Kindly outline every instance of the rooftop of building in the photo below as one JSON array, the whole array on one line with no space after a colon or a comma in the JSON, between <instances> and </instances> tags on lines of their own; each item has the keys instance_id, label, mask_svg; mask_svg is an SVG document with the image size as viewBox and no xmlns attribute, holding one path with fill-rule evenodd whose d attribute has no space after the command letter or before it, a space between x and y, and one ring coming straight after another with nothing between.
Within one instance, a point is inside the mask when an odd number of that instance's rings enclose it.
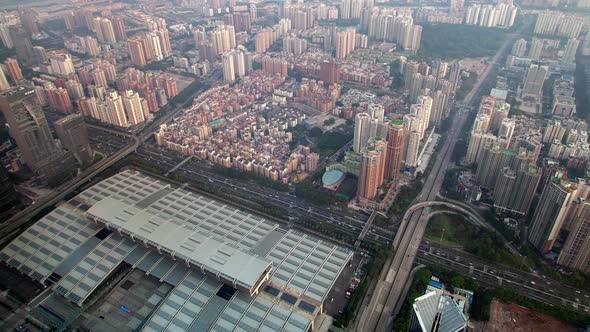
<instances>
[{"instance_id":1,"label":"rooftop of building","mask_svg":"<svg viewBox=\"0 0 590 332\"><path fill-rule=\"evenodd\" d=\"M154 193L134 205L123 202L111 197L106 197L98 202L87 211L86 216L103 224L110 229L115 229L136 239L144 242L151 243L160 250L171 253L175 256L184 260L190 265L199 267L215 275L219 275L229 281L248 290L255 288L263 276L270 269L271 263L258 257L257 255L235 248L233 241L224 240L229 234L217 234L213 237L207 237L205 225L198 223L193 223L196 219L183 220L183 215L163 217L154 210L145 210L150 204L169 194L172 190L165 189ZM259 227L259 220L252 219L247 216L232 211L231 216L236 218L227 220L234 232L243 232L252 227L258 228L261 233L277 227ZM207 219L208 215L195 209L195 217Z\"/></svg>"},{"instance_id":2,"label":"rooftop of building","mask_svg":"<svg viewBox=\"0 0 590 332\"><path fill-rule=\"evenodd\" d=\"M344 175L345 174L341 171L336 169L332 170L326 171L322 177L322 183L325 185L329 186L334 184L338 182Z\"/></svg>"},{"instance_id":3,"label":"rooftop of building","mask_svg":"<svg viewBox=\"0 0 590 332\"><path fill-rule=\"evenodd\" d=\"M555 99L555 103L568 104L574 105L575 107L575 98L570 96L559 95L555 95L554 97Z\"/></svg>"},{"instance_id":4,"label":"rooftop of building","mask_svg":"<svg viewBox=\"0 0 590 332\"><path fill-rule=\"evenodd\" d=\"M210 198L179 188L132 170L126 170L96 184L60 206L35 223L0 251L0 260L21 273L52 288L53 292L38 305L55 311L58 302L63 321L68 321L70 315L79 311L115 273L125 266L140 270L171 286L170 290L153 311L145 316L142 331L159 331L167 329L194 330L226 329L308 331L330 290L352 256L352 252L342 247L291 229L286 229L266 219ZM259 289L248 289L251 284Z\"/></svg>"},{"instance_id":5,"label":"rooftop of building","mask_svg":"<svg viewBox=\"0 0 590 332\"><path fill-rule=\"evenodd\" d=\"M392 125L402 126L404 123L403 118L395 118L397 119L392 119L391 122Z\"/></svg>"},{"instance_id":6,"label":"rooftop of building","mask_svg":"<svg viewBox=\"0 0 590 332\"><path fill-rule=\"evenodd\" d=\"M18 86L16 87L12 87L9 89L5 91L0 92L0 96L7 98L9 98L14 96L18 96L24 93L27 95L30 94L34 93L34 91L32 88L23 86Z\"/></svg>"},{"instance_id":7,"label":"rooftop of building","mask_svg":"<svg viewBox=\"0 0 590 332\"><path fill-rule=\"evenodd\" d=\"M455 301L449 295L443 295L442 291L433 291L415 299L413 306L414 312L422 328L422 331L432 331L434 326L437 326L437 331L447 331L451 332L462 331L465 327L466 319Z\"/></svg>"}]
</instances>

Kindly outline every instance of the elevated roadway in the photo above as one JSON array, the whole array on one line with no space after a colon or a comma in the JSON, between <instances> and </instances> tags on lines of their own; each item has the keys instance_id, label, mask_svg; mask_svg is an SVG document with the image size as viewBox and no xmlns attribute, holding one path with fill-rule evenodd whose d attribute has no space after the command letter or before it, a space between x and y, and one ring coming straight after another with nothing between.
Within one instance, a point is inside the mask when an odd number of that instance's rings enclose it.
<instances>
[{"instance_id":1,"label":"elevated roadway","mask_svg":"<svg viewBox=\"0 0 590 332\"><path fill-rule=\"evenodd\" d=\"M363 307L354 324L354 331L391 331L393 322L399 302L403 300L402 295L404 287L408 283L413 263L415 258L428 221L428 215L431 211L430 203L435 200L440 188L450 161L451 152L465 123L467 117L465 112L460 112L449 131L448 136L431 171L425 181L421 192L416 198L412 207L405 213L393 243L395 255L386 261L374 291L367 304ZM464 105L471 105L475 96L499 59L527 25L526 23L518 32L510 34L488 65L464 100ZM415 209L413 205L426 203Z\"/></svg>"},{"instance_id":2,"label":"elevated roadway","mask_svg":"<svg viewBox=\"0 0 590 332\"><path fill-rule=\"evenodd\" d=\"M358 248L368 232L372 225L377 213L376 209L375 211L374 209L369 218L366 222L357 239L354 244L356 248Z\"/></svg>"}]
</instances>

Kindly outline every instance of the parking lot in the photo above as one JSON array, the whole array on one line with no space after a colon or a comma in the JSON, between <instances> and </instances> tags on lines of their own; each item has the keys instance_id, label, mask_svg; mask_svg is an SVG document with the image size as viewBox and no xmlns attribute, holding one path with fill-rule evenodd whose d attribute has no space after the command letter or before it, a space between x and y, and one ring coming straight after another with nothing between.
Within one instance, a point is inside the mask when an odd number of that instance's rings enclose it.
<instances>
[{"instance_id":1,"label":"parking lot","mask_svg":"<svg viewBox=\"0 0 590 332\"><path fill-rule=\"evenodd\" d=\"M346 266L330 291L324 305L327 314L334 316L338 314L345 306L348 300L346 294L347 289L349 288L354 274L358 267L363 257L359 254L355 254L350 264Z\"/></svg>"}]
</instances>

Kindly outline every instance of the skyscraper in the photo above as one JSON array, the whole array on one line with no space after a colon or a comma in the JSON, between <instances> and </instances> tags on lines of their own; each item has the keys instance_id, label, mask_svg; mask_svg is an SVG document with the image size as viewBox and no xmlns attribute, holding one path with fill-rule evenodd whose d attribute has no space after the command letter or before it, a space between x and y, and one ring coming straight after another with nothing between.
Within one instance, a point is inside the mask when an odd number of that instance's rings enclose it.
<instances>
[{"instance_id":1,"label":"skyscraper","mask_svg":"<svg viewBox=\"0 0 590 332\"><path fill-rule=\"evenodd\" d=\"M22 27L16 26L11 26L9 30L16 52L18 60L24 65L32 65L34 62L34 58L33 49L30 37L26 31Z\"/></svg>"},{"instance_id":2,"label":"skyscraper","mask_svg":"<svg viewBox=\"0 0 590 332\"><path fill-rule=\"evenodd\" d=\"M385 111L383 106L379 104L373 103L372 103L367 106L367 112L371 117L371 118L381 122L384 120L384 113ZM378 133L374 134L377 135L377 134Z\"/></svg>"},{"instance_id":3,"label":"skyscraper","mask_svg":"<svg viewBox=\"0 0 590 332\"><path fill-rule=\"evenodd\" d=\"M20 86L0 93L0 109L3 113L10 128L10 134L15 140L22 156L28 167L40 176L45 181L62 176L70 171L72 164L72 156L65 155L64 152L58 149L54 141L44 114L39 105L34 89L27 87Z\"/></svg>"},{"instance_id":4,"label":"skyscraper","mask_svg":"<svg viewBox=\"0 0 590 332\"><path fill-rule=\"evenodd\" d=\"M257 8L255 4L252 3L249 5L250 9L249 7L251 21L253 22L257 21Z\"/></svg>"},{"instance_id":5,"label":"skyscraper","mask_svg":"<svg viewBox=\"0 0 590 332\"><path fill-rule=\"evenodd\" d=\"M410 90L413 81L414 75L418 73L419 67L419 63L413 60L406 63L405 64L403 69L404 83L404 87L406 90Z\"/></svg>"},{"instance_id":6,"label":"skyscraper","mask_svg":"<svg viewBox=\"0 0 590 332\"><path fill-rule=\"evenodd\" d=\"M102 87L107 88L108 86L108 81L107 83L105 72L100 68L95 68L91 73L92 80L93 82L96 87Z\"/></svg>"},{"instance_id":7,"label":"skyscraper","mask_svg":"<svg viewBox=\"0 0 590 332\"><path fill-rule=\"evenodd\" d=\"M430 116L432 105L432 98L426 96L420 95L417 100L417 104L411 105L410 110L410 114L416 115L418 121L418 125L417 130L420 134L420 139L423 139L430 120Z\"/></svg>"},{"instance_id":8,"label":"skyscraper","mask_svg":"<svg viewBox=\"0 0 590 332\"><path fill-rule=\"evenodd\" d=\"M340 60L344 59L355 49L356 45L356 29L345 29L345 30L337 32L335 38L335 44L334 44L336 52L336 59Z\"/></svg>"},{"instance_id":9,"label":"skyscraper","mask_svg":"<svg viewBox=\"0 0 590 332\"><path fill-rule=\"evenodd\" d=\"M83 86L78 82L74 80L68 80L66 83L66 88L68 92L68 94L71 98L73 100L78 100L84 97L84 93Z\"/></svg>"},{"instance_id":10,"label":"skyscraper","mask_svg":"<svg viewBox=\"0 0 590 332\"><path fill-rule=\"evenodd\" d=\"M511 150L504 148L498 143L494 143L492 146L484 148L484 151L481 160L478 165L476 175L476 180L479 185L486 188L494 188L497 182L498 177L502 169L507 166L511 168L516 173L533 164L530 153L522 147L517 151Z\"/></svg>"},{"instance_id":11,"label":"skyscraper","mask_svg":"<svg viewBox=\"0 0 590 332\"><path fill-rule=\"evenodd\" d=\"M53 108L57 110L58 112L66 114L73 112L73 106L70 99L68 91L61 87L57 88L52 84L47 85L45 90L49 104Z\"/></svg>"},{"instance_id":12,"label":"skyscraper","mask_svg":"<svg viewBox=\"0 0 590 332\"><path fill-rule=\"evenodd\" d=\"M128 123L123 104L121 96L114 90L112 90L107 93L106 100L106 110L108 113L109 123L119 127L126 127Z\"/></svg>"},{"instance_id":13,"label":"skyscraper","mask_svg":"<svg viewBox=\"0 0 590 332\"><path fill-rule=\"evenodd\" d=\"M221 55L222 60L223 76L225 82L232 82L234 81L236 77L234 60L231 52L228 52Z\"/></svg>"},{"instance_id":14,"label":"skyscraper","mask_svg":"<svg viewBox=\"0 0 590 332\"><path fill-rule=\"evenodd\" d=\"M570 210L569 217L571 226L570 227L568 236L558 256L557 263L571 268L580 270L587 273L590 272L590 203L584 199L578 199L573 202Z\"/></svg>"},{"instance_id":15,"label":"skyscraper","mask_svg":"<svg viewBox=\"0 0 590 332\"><path fill-rule=\"evenodd\" d=\"M448 80L450 84L450 90L454 92L457 88L459 80L461 76L461 68L460 64L456 61L453 61L449 66L449 75Z\"/></svg>"},{"instance_id":16,"label":"skyscraper","mask_svg":"<svg viewBox=\"0 0 590 332\"><path fill-rule=\"evenodd\" d=\"M563 62L567 62L571 63L574 62L577 50L578 50L580 42L579 40L575 38L570 38L572 39L568 39L566 46L565 45L564 55L562 59Z\"/></svg>"},{"instance_id":17,"label":"skyscraper","mask_svg":"<svg viewBox=\"0 0 590 332\"><path fill-rule=\"evenodd\" d=\"M89 142L87 128L83 118L82 114L77 113L75 114L71 114L60 119L55 122L54 125L56 133L62 143L63 147L72 152L76 158L81 163L87 163L92 161L93 153Z\"/></svg>"},{"instance_id":18,"label":"skyscraper","mask_svg":"<svg viewBox=\"0 0 590 332\"><path fill-rule=\"evenodd\" d=\"M2 43L5 48L13 48L14 46L10 32L10 27L11 25L7 23L0 23L0 39Z\"/></svg>"},{"instance_id":19,"label":"skyscraper","mask_svg":"<svg viewBox=\"0 0 590 332\"><path fill-rule=\"evenodd\" d=\"M16 141L21 151L22 157L29 166L34 169L38 162L47 157L56 150L49 128L47 121L40 107L38 106L35 94L33 89L22 87L17 87L0 94L0 106L10 128L10 134Z\"/></svg>"},{"instance_id":20,"label":"skyscraper","mask_svg":"<svg viewBox=\"0 0 590 332\"><path fill-rule=\"evenodd\" d=\"M355 118L355 125L353 141L353 151L359 153L361 152L362 148L366 146L369 136L370 129L369 129L371 117L368 113L358 113Z\"/></svg>"},{"instance_id":21,"label":"skyscraper","mask_svg":"<svg viewBox=\"0 0 590 332\"><path fill-rule=\"evenodd\" d=\"M539 113L541 105L540 105L543 92L542 88L548 73L548 68L545 66L531 65L528 71L521 94L522 103L521 108L525 111L532 113Z\"/></svg>"},{"instance_id":22,"label":"skyscraper","mask_svg":"<svg viewBox=\"0 0 590 332\"><path fill-rule=\"evenodd\" d=\"M412 76L410 87L409 90L409 97L410 103L416 103L424 84L424 77L421 73L417 73Z\"/></svg>"},{"instance_id":23,"label":"skyscraper","mask_svg":"<svg viewBox=\"0 0 590 332\"><path fill-rule=\"evenodd\" d=\"M132 90L127 90L122 97L124 107L128 120L131 125L136 125L144 122L145 120L144 114L141 103L140 98L138 93Z\"/></svg>"},{"instance_id":24,"label":"skyscraper","mask_svg":"<svg viewBox=\"0 0 590 332\"><path fill-rule=\"evenodd\" d=\"M106 18L96 17L94 20L94 30L96 33L98 41L101 43L116 44L117 40L113 24L110 19Z\"/></svg>"},{"instance_id":25,"label":"skyscraper","mask_svg":"<svg viewBox=\"0 0 590 332\"><path fill-rule=\"evenodd\" d=\"M406 137L406 133L403 120L401 119L393 119L388 126L387 139L387 145L385 169L385 177L393 179L397 177L401 169L401 165L405 146Z\"/></svg>"},{"instance_id":26,"label":"skyscraper","mask_svg":"<svg viewBox=\"0 0 590 332\"><path fill-rule=\"evenodd\" d=\"M585 23L583 19L558 12L545 12L538 15L534 30L534 34L551 35L573 38L578 38L580 33L582 30Z\"/></svg>"},{"instance_id":27,"label":"skyscraper","mask_svg":"<svg viewBox=\"0 0 590 332\"><path fill-rule=\"evenodd\" d=\"M490 115L483 113L478 113L475 119L473 127L471 131L471 135L465 159L466 163L471 164L480 160L483 153L483 149L488 146L495 140L495 136L491 134L487 134L489 128L490 122Z\"/></svg>"},{"instance_id":28,"label":"skyscraper","mask_svg":"<svg viewBox=\"0 0 590 332\"><path fill-rule=\"evenodd\" d=\"M115 34L118 41L126 41L127 39L127 35L125 25L123 19L120 17L114 17L112 21Z\"/></svg>"},{"instance_id":29,"label":"skyscraper","mask_svg":"<svg viewBox=\"0 0 590 332\"><path fill-rule=\"evenodd\" d=\"M440 124L442 120L446 118L446 114L445 110L446 102L448 96L444 94L441 90L436 90L429 95L432 99L432 106L429 124L429 126L436 126Z\"/></svg>"},{"instance_id":30,"label":"skyscraper","mask_svg":"<svg viewBox=\"0 0 590 332\"><path fill-rule=\"evenodd\" d=\"M529 241L537 250L543 254L549 252L552 248L566 219L570 204L575 200L577 188L574 183L556 179L548 183L544 188L533 216L529 230Z\"/></svg>"},{"instance_id":31,"label":"skyscraper","mask_svg":"<svg viewBox=\"0 0 590 332\"><path fill-rule=\"evenodd\" d=\"M362 9L367 7L372 9L372 1L356 0L343 0L340 6L340 18L345 19L358 19L361 17Z\"/></svg>"},{"instance_id":32,"label":"skyscraper","mask_svg":"<svg viewBox=\"0 0 590 332\"><path fill-rule=\"evenodd\" d=\"M330 83L338 83L339 81L339 68L338 64L334 61L331 61L325 60L320 63L320 78L323 82Z\"/></svg>"},{"instance_id":33,"label":"skyscraper","mask_svg":"<svg viewBox=\"0 0 590 332\"><path fill-rule=\"evenodd\" d=\"M374 199L377 193L377 190L383 182L384 169L385 163L385 143L379 136L375 140L371 140L368 146L364 147L361 152L361 159L359 176L357 190L357 196L362 200L370 200Z\"/></svg>"},{"instance_id":34,"label":"skyscraper","mask_svg":"<svg viewBox=\"0 0 590 332\"><path fill-rule=\"evenodd\" d=\"M142 41L140 38L132 38L134 39L129 39L127 43L129 55L133 64L140 66L146 65L148 59L146 57Z\"/></svg>"},{"instance_id":35,"label":"skyscraper","mask_svg":"<svg viewBox=\"0 0 590 332\"><path fill-rule=\"evenodd\" d=\"M0 91L2 91L6 90L10 88L10 86L6 78L3 68L0 65Z\"/></svg>"},{"instance_id":36,"label":"skyscraper","mask_svg":"<svg viewBox=\"0 0 590 332\"><path fill-rule=\"evenodd\" d=\"M167 57L171 55L172 55L172 49L171 47L169 34L168 30L164 29L164 30L157 31L156 34L158 36L160 43L163 56L163 57Z\"/></svg>"},{"instance_id":37,"label":"skyscraper","mask_svg":"<svg viewBox=\"0 0 590 332\"><path fill-rule=\"evenodd\" d=\"M217 27L213 31L209 32L215 54L221 54L235 48L236 46L235 34L235 30L233 26L225 25L221 25Z\"/></svg>"},{"instance_id":38,"label":"skyscraper","mask_svg":"<svg viewBox=\"0 0 590 332\"><path fill-rule=\"evenodd\" d=\"M409 167L417 167L419 164L419 153L420 137L420 133L416 131L408 132L408 137L406 146L405 159L405 165Z\"/></svg>"},{"instance_id":39,"label":"skyscraper","mask_svg":"<svg viewBox=\"0 0 590 332\"><path fill-rule=\"evenodd\" d=\"M384 113L384 109L381 105L375 104L368 105L367 113L357 113L355 120L355 125L353 141L353 152L359 153L368 144L369 140L378 136L383 137L387 136L387 126L383 121Z\"/></svg>"},{"instance_id":40,"label":"skyscraper","mask_svg":"<svg viewBox=\"0 0 590 332\"><path fill-rule=\"evenodd\" d=\"M502 100L491 97L489 97L491 105L490 110L490 117L489 130L494 132L499 130L503 121L508 118L508 116L510 109L510 104L509 104ZM488 98L487 96L483 99Z\"/></svg>"},{"instance_id":41,"label":"skyscraper","mask_svg":"<svg viewBox=\"0 0 590 332\"><path fill-rule=\"evenodd\" d=\"M500 211L507 211L523 215L527 213L538 185L541 177L541 173L536 167L532 166L516 172L507 165L501 170L494 188L494 207Z\"/></svg>"},{"instance_id":42,"label":"skyscraper","mask_svg":"<svg viewBox=\"0 0 590 332\"><path fill-rule=\"evenodd\" d=\"M75 73L75 69L72 61L71 56L67 51L50 51L47 55L50 62L53 73L54 74L65 76Z\"/></svg>"},{"instance_id":43,"label":"skyscraper","mask_svg":"<svg viewBox=\"0 0 590 332\"><path fill-rule=\"evenodd\" d=\"M511 52L511 54L517 57L523 57L526 55L527 47L527 42L523 37L515 42L514 43Z\"/></svg>"},{"instance_id":44,"label":"skyscraper","mask_svg":"<svg viewBox=\"0 0 590 332\"><path fill-rule=\"evenodd\" d=\"M33 49L33 51L36 63L39 64L47 63L49 60L47 53L44 47L40 46L34 46Z\"/></svg>"},{"instance_id":45,"label":"skyscraper","mask_svg":"<svg viewBox=\"0 0 590 332\"><path fill-rule=\"evenodd\" d=\"M40 32L38 27L37 20L37 13L34 9L30 8L26 9L28 10L21 10L19 13L20 19L24 29L27 31L28 35L34 34L38 34Z\"/></svg>"},{"instance_id":46,"label":"skyscraper","mask_svg":"<svg viewBox=\"0 0 590 332\"><path fill-rule=\"evenodd\" d=\"M7 58L5 61L5 65L7 69L9 75L13 82L18 82L24 79L21 69L17 60L12 58Z\"/></svg>"}]
</instances>

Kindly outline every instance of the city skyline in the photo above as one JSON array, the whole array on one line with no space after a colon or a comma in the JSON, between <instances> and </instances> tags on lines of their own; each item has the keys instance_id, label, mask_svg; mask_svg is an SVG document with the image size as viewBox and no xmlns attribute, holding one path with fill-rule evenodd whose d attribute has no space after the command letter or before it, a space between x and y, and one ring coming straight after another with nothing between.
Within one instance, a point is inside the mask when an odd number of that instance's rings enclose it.
<instances>
[{"instance_id":1,"label":"city skyline","mask_svg":"<svg viewBox=\"0 0 590 332\"><path fill-rule=\"evenodd\" d=\"M498 330L552 330L541 325L586 328L590 318L590 274L590 142L588 138L590 45L585 0L557 4L542 0L488 3L430 0L419 5L400 1L340 0L325 2L237 2L233 0L156 0L149 3L130 1L5 4L0 15L0 162L0 222L0 304L10 315L0 320L0 329L125 331L210 330L329 331L332 326L352 331L458 331L470 326L494 326ZM512 314L505 302L512 302L529 313L506 321L498 316Z\"/></svg>"}]
</instances>

